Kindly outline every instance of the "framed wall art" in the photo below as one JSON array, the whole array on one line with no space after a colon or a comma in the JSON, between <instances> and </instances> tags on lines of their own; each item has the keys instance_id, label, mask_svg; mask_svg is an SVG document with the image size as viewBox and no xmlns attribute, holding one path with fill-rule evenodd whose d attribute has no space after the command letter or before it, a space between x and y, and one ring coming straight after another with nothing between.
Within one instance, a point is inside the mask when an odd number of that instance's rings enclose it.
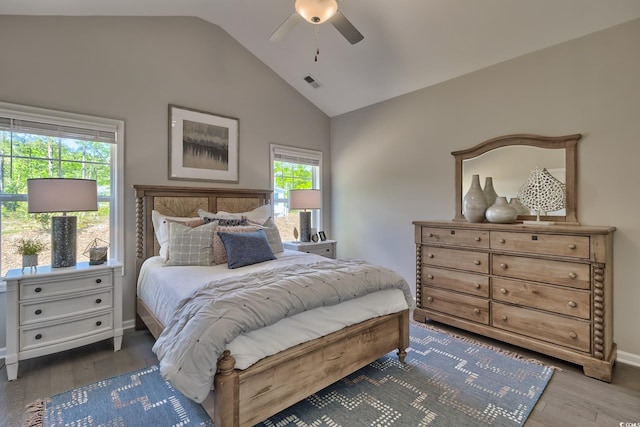
<instances>
[{"instance_id":1,"label":"framed wall art","mask_svg":"<svg viewBox=\"0 0 640 427\"><path fill-rule=\"evenodd\" d=\"M169 105L169 179L182 180L213 181L238 182L239 156L239 119L173 105Z\"/></svg>"}]
</instances>

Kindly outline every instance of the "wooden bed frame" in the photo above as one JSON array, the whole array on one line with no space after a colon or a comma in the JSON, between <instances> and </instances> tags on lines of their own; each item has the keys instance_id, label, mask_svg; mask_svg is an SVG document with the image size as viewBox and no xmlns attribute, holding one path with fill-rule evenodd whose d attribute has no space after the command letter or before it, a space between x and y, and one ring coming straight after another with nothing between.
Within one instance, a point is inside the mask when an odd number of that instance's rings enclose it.
<instances>
[{"instance_id":1,"label":"wooden bed frame","mask_svg":"<svg viewBox=\"0 0 640 427\"><path fill-rule=\"evenodd\" d=\"M218 371L214 380L214 389L203 403L204 408L214 421L216 427L253 426L396 349L400 360L404 361L409 342L409 309L400 312L364 321L328 335L299 345L263 359L245 370L234 369L235 361L227 350L218 361ZM136 278L144 260L158 253L158 245L154 235L151 213L154 209L165 215L183 217L195 217L199 208L209 211L246 212L271 201L271 190L222 189L135 185L136 207ZM147 327L156 339L165 327L138 297L137 304L136 329Z\"/></svg>"}]
</instances>

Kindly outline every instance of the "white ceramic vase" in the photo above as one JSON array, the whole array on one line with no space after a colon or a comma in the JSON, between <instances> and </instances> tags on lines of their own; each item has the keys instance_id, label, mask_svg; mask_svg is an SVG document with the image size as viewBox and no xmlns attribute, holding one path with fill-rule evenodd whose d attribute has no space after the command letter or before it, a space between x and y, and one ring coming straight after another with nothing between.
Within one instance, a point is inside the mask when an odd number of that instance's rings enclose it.
<instances>
[{"instance_id":1,"label":"white ceramic vase","mask_svg":"<svg viewBox=\"0 0 640 427\"><path fill-rule=\"evenodd\" d=\"M484 221L485 217L485 212L488 206L486 199L479 180L479 175L472 175L472 180L470 188L463 198L463 214L466 220L471 223L480 223Z\"/></svg>"},{"instance_id":2,"label":"white ceramic vase","mask_svg":"<svg viewBox=\"0 0 640 427\"><path fill-rule=\"evenodd\" d=\"M509 205L513 207L517 210L519 216L520 215L531 215L529 209L524 206L517 197L515 197L510 199L509 204Z\"/></svg>"},{"instance_id":3,"label":"white ceramic vase","mask_svg":"<svg viewBox=\"0 0 640 427\"><path fill-rule=\"evenodd\" d=\"M494 223L512 223L516 221L518 214L517 209L507 203L506 197L497 197L495 203L486 210L486 217L489 222Z\"/></svg>"},{"instance_id":4,"label":"white ceramic vase","mask_svg":"<svg viewBox=\"0 0 640 427\"><path fill-rule=\"evenodd\" d=\"M485 184L483 190L485 197L487 201L487 206L490 207L494 204L498 196L493 186L493 184L492 177L486 177L485 180Z\"/></svg>"}]
</instances>

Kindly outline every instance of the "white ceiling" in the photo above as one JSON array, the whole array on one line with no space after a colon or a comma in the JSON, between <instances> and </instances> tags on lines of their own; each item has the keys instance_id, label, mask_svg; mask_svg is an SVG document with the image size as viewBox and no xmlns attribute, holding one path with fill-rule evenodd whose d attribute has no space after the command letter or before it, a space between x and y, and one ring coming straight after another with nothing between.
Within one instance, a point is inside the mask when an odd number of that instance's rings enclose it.
<instances>
[{"instance_id":1,"label":"white ceiling","mask_svg":"<svg viewBox=\"0 0 640 427\"><path fill-rule=\"evenodd\" d=\"M339 2L339 9L366 38L352 46L328 23L318 26L318 44L320 51L318 62L314 62L316 43L314 25L302 21L284 40L275 43L268 40L272 33L294 11L294 0L0 0L0 14L9 15L130 16L196 16L220 26L309 100L331 117L432 85L534 51L640 17L640 0L344 0ZM314 89L302 79L309 74L322 84L322 88Z\"/></svg>"}]
</instances>

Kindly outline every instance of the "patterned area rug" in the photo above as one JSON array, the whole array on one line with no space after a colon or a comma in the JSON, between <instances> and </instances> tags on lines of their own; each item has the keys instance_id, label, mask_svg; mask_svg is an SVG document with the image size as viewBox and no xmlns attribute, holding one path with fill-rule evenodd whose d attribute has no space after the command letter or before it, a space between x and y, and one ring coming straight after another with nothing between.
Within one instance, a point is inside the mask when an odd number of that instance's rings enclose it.
<instances>
[{"instance_id":1,"label":"patterned area rug","mask_svg":"<svg viewBox=\"0 0 640 427\"><path fill-rule=\"evenodd\" d=\"M261 423L261 427L309 426L320 427L396 426L522 426L554 373L552 368L466 340L426 326L411 323L411 345L404 365L391 353L331 386ZM138 426L214 426L200 405L184 397L160 377L157 365L65 392L30 405L30 426Z\"/></svg>"}]
</instances>

